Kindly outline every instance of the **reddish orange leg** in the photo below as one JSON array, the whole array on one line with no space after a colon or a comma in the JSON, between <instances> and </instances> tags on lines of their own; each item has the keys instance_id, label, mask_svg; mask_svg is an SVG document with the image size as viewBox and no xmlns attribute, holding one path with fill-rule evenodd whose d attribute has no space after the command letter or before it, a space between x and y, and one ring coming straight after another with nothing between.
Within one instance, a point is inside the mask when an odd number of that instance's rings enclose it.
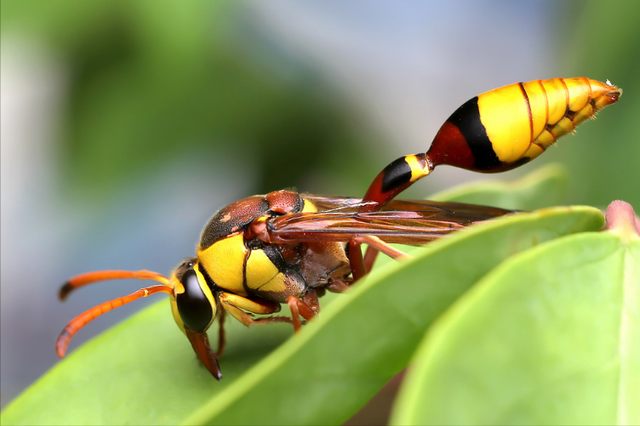
<instances>
[{"instance_id":1,"label":"reddish orange leg","mask_svg":"<svg viewBox=\"0 0 640 426\"><path fill-rule=\"evenodd\" d=\"M381 252L394 259L400 259L410 257L405 253L396 249L375 236L365 236L354 236L349 242L349 259L352 271L353 282L357 281L370 271L376 259L378 252ZM364 257L362 255L361 244L367 244L368 248Z\"/></svg>"},{"instance_id":2,"label":"reddish orange leg","mask_svg":"<svg viewBox=\"0 0 640 426\"><path fill-rule=\"evenodd\" d=\"M375 236L358 236L353 239L358 243L363 244L367 244L370 248L374 248L375 250L379 251L396 260L411 257L403 252L391 246L383 241L379 238ZM375 260L375 258L371 261Z\"/></svg>"},{"instance_id":3,"label":"reddish orange leg","mask_svg":"<svg viewBox=\"0 0 640 426\"><path fill-rule=\"evenodd\" d=\"M280 322L285 322L293 324L296 331L301 328L300 316L308 320L314 317L319 310L319 304L315 290L311 290L304 296L304 301L294 296L289 297L287 301L292 311L292 317L278 316L272 315L267 317L253 318L249 313L261 315L266 315L279 312L281 308L279 303L266 300L254 300L230 293L222 292L218 295L220 301L225 311L242 323L247 326Z\"/></svg>"},{"instance_id":4,"label":"reddish orange leg","mask_svg":"<svg viewBox=\"0 0 640 426\"><path fill-rule=\"evenodd\" d=\"M57 353L60 358L64 357L69 343L73 336L84 326L101 315L123 305L138 299L155 293L164 292L169 294L173 294L173 289L165 285L154 286L143 288L127 296L119 297L110 301L103 303L88 310L71 320L59 335L56 344L56 349Z\"/></svg>"},{"instance_id":5,"label":"reddish orange leg","mask_svg":"<svg viewBox=\"0 0 640 426\"><path fill-rule=\"evenodd\" d=\"M368 246L364 256L364 263L367 273L370 272L376 260L379 253L379 250L378 250L371 246Z\"/></svg>"},{"instance_id":6,"label":"reddish orange leg","mask_svg":"<svg viewBox=\"0 0 640 426\"><path fill-rule=\"evenodd\" d=\"M348 256L351 268L353 279L354 282L362 278L366 273L366 271L361 249L361 243L356 241L355 237L349 241L348 246Z\"/></svg>"},{"instance_id":7,"label":"reddish orange leg","mask_svg":"<svg viewBox=\"0 0 640 426\"><path fill-rule=\"evenodd\" d=\"M314 313L314 314L318 314L320 311L320 306L319 297L316 290L312 288L305 294L302 300ZM325 289L320 289L323 290Z\"/></svg>"},{"instance_id":8,"label":"reddish orange leg","mask_svg":"<svg viewBox=\"0 0 640 426\"><path fill-rule=\"evenodd\" d=\"M300 331L302 325L300 319L300 315L308 321L315 317L316 313L309 305L295 296L290 296L286 299L291 311L294 329L296 333Z\"/></svg>"}]
</instances>

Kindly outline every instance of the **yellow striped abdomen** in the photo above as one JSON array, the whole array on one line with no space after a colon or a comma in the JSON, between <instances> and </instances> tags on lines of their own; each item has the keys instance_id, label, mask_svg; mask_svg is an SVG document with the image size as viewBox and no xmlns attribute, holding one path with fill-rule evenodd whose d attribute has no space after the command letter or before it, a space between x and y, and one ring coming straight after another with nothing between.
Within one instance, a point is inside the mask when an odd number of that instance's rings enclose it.
<instances>
[{"instance_id":1,"label":"yellow striped abdomen","mask_svg":"<svg viewBox=\"0 0 640 426\"><path fill-rule=\"evenodd\" d=\"M557 78L509 85L481 94L462 105L445 123L438 133L427 155L433 168L441 163L483 172L498 172L519 166L538 156L560 137L573 131L577 125L594 116L597 111L617 101L622 91L615 86L586 78Z\"/></svg>"}]
</instances>

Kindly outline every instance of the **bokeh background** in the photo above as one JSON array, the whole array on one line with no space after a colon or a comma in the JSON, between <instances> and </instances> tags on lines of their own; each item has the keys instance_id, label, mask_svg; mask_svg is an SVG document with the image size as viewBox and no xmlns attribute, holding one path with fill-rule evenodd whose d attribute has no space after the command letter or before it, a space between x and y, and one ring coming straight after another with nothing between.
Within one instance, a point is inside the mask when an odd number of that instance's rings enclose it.
<instances>
[{"instance_id":1,"label":"bokeh background","mask_svg":"<svg viewBox=\"0 0 640 426\"><path fill-rule=\"evenodd\" d=\"M0 371L2 407L57 362L53 342L67 321L89 307L139 288L138 282L108 282L76 293L64 305L57 302L57 288L71 275L98 269L147 269L167 273L184 257L191 256L203 225L219 207L252 194L293 187L303 192L361 196L374 176L390 161L405 154L425 151L442 122L463 102L481 92L510 83L544 78L582 76L611 81L626 90L619 104L604 111L595 123L586 123L526 169L490 177L510 180L547 162L565 163L571 177L567 202L604 206L614 199L625 199L640 209L640 79L640 2L634 1L342 1L226 1L3 0L1 4L1 344ZM487 177L443 167L406 195L418 198L462 182ZM75 338L70 350L151 301L145 300L116 310L88 326Z\"/></svg>"}]
</instances>

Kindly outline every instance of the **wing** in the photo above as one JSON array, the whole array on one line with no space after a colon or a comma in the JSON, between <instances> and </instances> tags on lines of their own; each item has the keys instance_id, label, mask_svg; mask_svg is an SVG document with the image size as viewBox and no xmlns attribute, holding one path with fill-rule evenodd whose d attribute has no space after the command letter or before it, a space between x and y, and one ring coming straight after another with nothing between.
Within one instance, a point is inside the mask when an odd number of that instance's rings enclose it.
<instances>
[{"instance_id":1,"label":"wing","mask_svg":"<svg viewBox=\"0 0 640 426\"><path fill-rule=\"evenodd\" d=\"M356 235L369 235L378 237L388 243L413 244L424 244L459 229L464 228L474 223L505 215L514 211L491 207L466 204L416 200L392 200L380 211L365 213L358 212L358 207L362 205L362 200L357 198L304 195L303 197L314 203L321 211L283 215L270 219L268 225L268 232L273 243L309 242L314 241L337 241L346 242Z\"/></svg>"}]
</instances>

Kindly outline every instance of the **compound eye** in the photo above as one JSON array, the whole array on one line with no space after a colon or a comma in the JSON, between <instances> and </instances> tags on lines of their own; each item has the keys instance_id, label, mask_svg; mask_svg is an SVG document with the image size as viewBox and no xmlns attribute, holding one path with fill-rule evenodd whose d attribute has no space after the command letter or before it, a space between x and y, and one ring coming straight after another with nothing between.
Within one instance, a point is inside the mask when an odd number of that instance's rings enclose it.
<instances>
[{"instance_id":1,"label":"compound eye","mask_svg":"<svg viewBox=\"0 0 640 426\"><path fill-rule=\"evenodd\" d=\"M178 311L185 327L196 332L205 332L213 319L215 311L215 301L204 279L200 280L197 273L194 269L188 269L180 280L184 288L184 293L180 293L176 295L176 300Z\"/></svg>"}]
</instances>

